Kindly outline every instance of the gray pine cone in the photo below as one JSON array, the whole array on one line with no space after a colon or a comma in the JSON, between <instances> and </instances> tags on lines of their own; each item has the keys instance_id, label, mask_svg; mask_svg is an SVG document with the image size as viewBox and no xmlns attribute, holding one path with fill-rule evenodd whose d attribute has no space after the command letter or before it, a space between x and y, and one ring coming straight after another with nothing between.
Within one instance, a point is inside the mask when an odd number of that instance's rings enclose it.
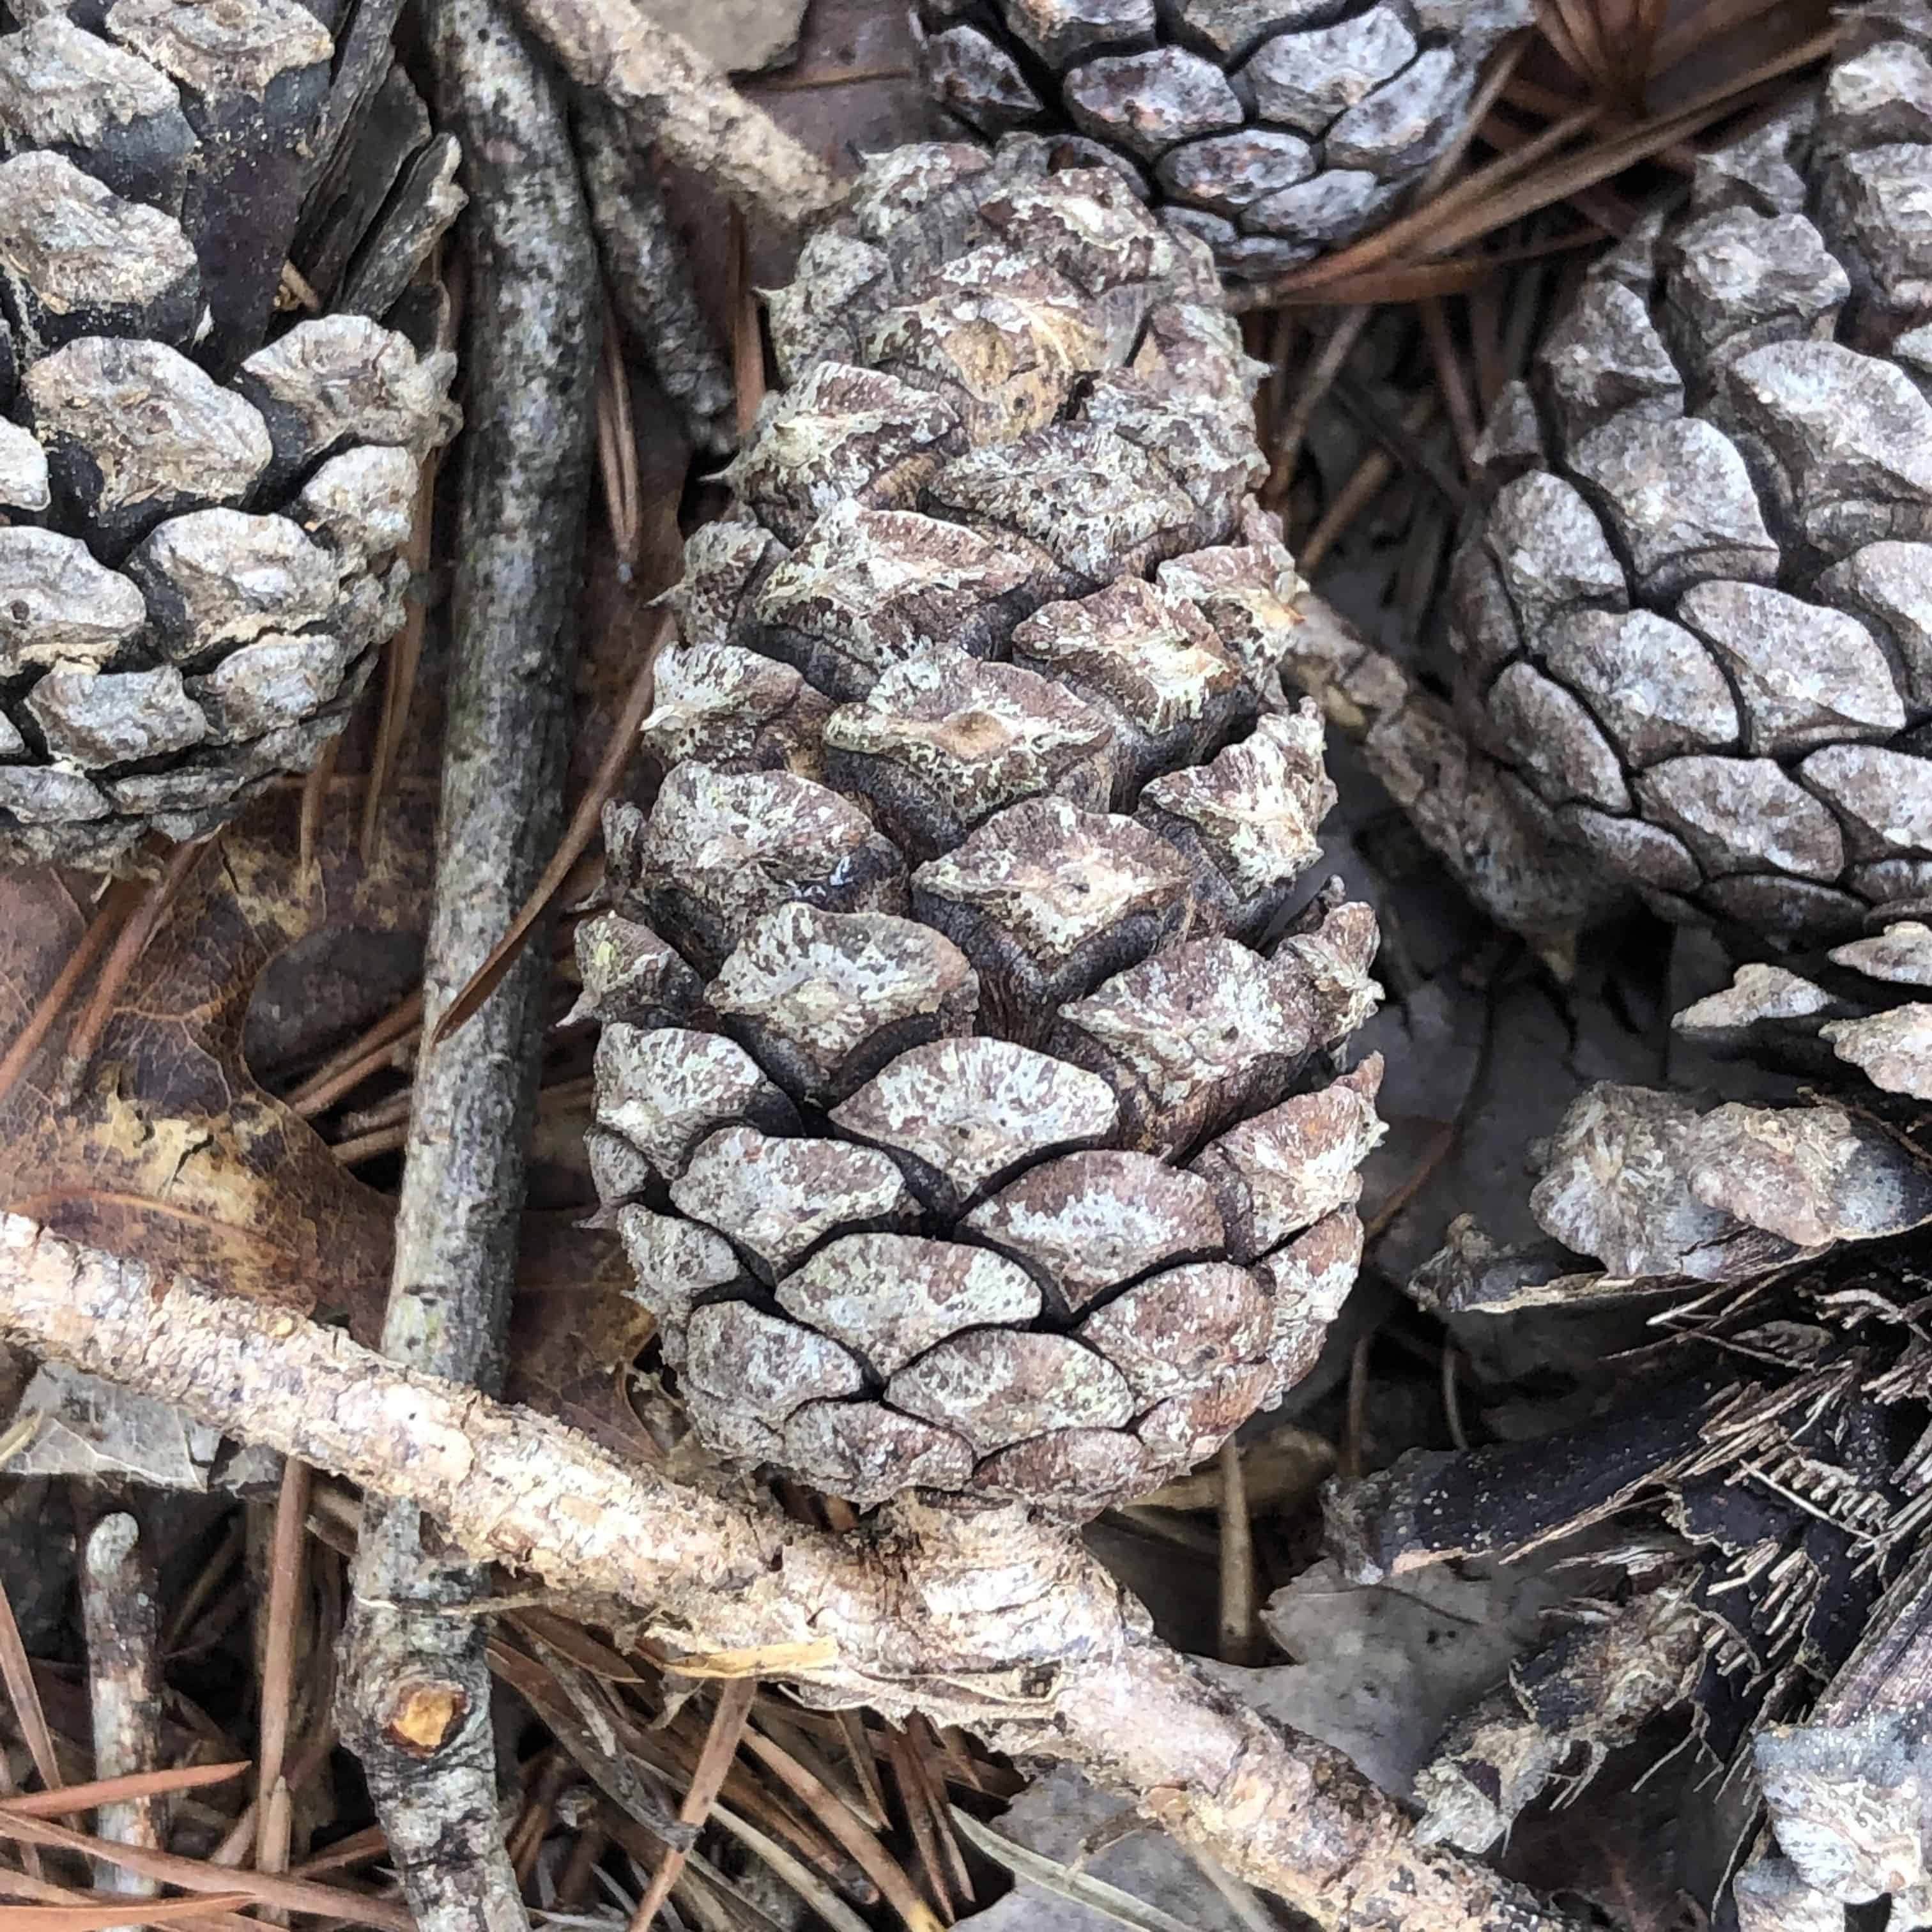
<instances>
[{"instance_id":1,"label":"gray pine cone","mask_svg":"<svg viewBox=\"0 0 1932 1932\"><path fill-rule=\"evenodd\" d=\"M1376 226L1448 144L1466 116L1482 64L1498 41L1533 17L1530 0L1381 0L1363 8L1340 0L920 0L924 65L930 86L950 112L988 138L1016 128L1070 129L1064 154L1117 167L1172 224L1208 240L1225 275L1259 279L1282 272Z\"/></svg>"},{"instance_id":2,"label":"gray pine cone","mask_svg":"<svg viewBox=\"0 0 1932 1932\"><path fill-rule=\"evenodd\" d=\"M207 832L278 774L305 770L340 726L382 643L400 626L407 567L395 560L408 535L422 460L454 430L450 354L424 354L379 321L458 207L453 143L430 136L426 115L398 68L322 151L334 48L328 34L297 0L116 0L108 8L40 8L0 46L0 862L113 866L150 830L181 839ZM346 307L290 325L276 299L299 227L310 281ZM382 189L403 175L396 218L375 232L363 129L388 152ZM318 174L340 159L346 187Z\"/></svg>"},{"instance_id":3,"label":"gray pine cone","mask_svg":"<svg viewBox=\"0 0 1932 1932\"><path fill-rule=\"evenodd\" d=\"M1376 1061L1334 1078L1334 1055L1373 1004L1374 919L1333 888L1282 930L1332 798L1312 708L1287 709L1276 676L1300 586L1276 530L1248 494L1264 471L1248 417L1251 376L1201 244L1163 232L1109 171L1044 172L1040 143L1016 137L994 158L969 147L914 146L874 160L770 309L783 382L730 472L736 506L688 544L680 626L644 736L668 772L652 812L607 815L612 910L581 928L582 1014L602 1019L592 1166L697 1430L715 1450L868 1505L913 1485L1089 1514L1197 1462L1310 1366L1358 1259L1358 1164L1376 1139Z\"/></svg>"},{"instance_id":4,"label":"gray pine cone","mask_svg":"<svg viewBox=\"0 0 1932 1932\"><path fill-rule=\"evenodd\" d=\"M1498 1845L1526 1807L1573 1792L1640 1736L1690 1752L1689 1802L1717 1792L1748 1846L1755 1798L1770 1828L1736 1885L1742 1932L1844 1924L1844 1906L1891 1894L1904 1923L1932 1892L1916 1782L1929 1712L1923 1674L1901 1663L1932 1601L1926 1459L1932 1392L1923 1328L1932 1180L1906 1119L1888 1129L1873 1104L1700 1107L1668 1093L1606 1084L1579 1098L1552 1138L1529 1206L1550 1246L1501 1249L1465 1220L1412 1286L1426 1304L1462 1318L1570 1306L1606 1324L1622 1304L1630 1347L1580 1419L1532 1440L1504 1439L1456 1454L1418 1451L1330 1500L1330 1530L1358 1582L1450 1556L1506 1562L1586 1528L1624 1538L1607 1560L1624 1570L1448 1729L1416 1783L1422 1836L1480 1852Z\"/></svg>"},{"instance_id":5,"label":"gray pine cone","mask_svg":"<svg viewBox=\"0 0 1932 1932\"><path fill-rule=\"evenodd\" d=\"M1710 916L1779 946L1844 938L1932 898L1932 9L1922 0L1880 0L1850 10L1827 83L1699 165L1688 206L1643 227L1594 267L1576 302L1540 348L1532 384L1507 392L1490 430L1492 500L1454 570L1450 610L1466 718L1484 746L1507 765L1522 812L1550 836L1586 851L1672 916Z\"/></svg>"}]
</instances>

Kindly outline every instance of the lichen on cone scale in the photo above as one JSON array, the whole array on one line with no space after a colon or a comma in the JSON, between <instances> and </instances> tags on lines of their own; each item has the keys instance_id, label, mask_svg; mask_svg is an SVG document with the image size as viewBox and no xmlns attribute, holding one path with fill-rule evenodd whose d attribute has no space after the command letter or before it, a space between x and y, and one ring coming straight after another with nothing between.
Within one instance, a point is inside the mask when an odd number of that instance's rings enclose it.
<instances>
[{"instance_id":1,"label":"lichen on cone scale","mask_svg":"<svg viewBox=\"0 0 1932 1932\"><path fill-rule=\"evenodd\" d=\"M1683 206L1647 221L1598 263L1538 352L1531 382L1506 390L1490 429L1487 508L1454 568L1450 612L1466 716L1486 748L1508 765L1522 810L1558 841L1582 848L1671 916L1711 917L1777 946L1846 938L1932 898L1932 10L1922 0L1885 0L1847 10L1828 80L1700 163Z\"/></svg>"},{"instance_id":2,"label":"lichen on cone scale","mask_svg":"<svg viewBox=\"0 0 1932 1932\"><path fill-rule=\"evenodd\" d=\"M1465 121L1484 62L1504 36L1533 19L1529 0L920 0L914 13L927 84L948 112L988 139L1018 129L1057 131L1064 158L1112 166L1172 224L1208 241L1223 274L1262 280L1292 268L1388 220Z\"/></svg>"},{"instance_id":3,"label":"lichen on cone scale","mask_svg":"<svg viewBox=\"0 0 1932 1932\"><path fill-rule=\"evenodd\" d=\"M1014 136L993 156L967 146L914 146L874 160L769 308L782 382L731 470L732 512L694 536L645 742L665 770L653 808L607 814L610 908L579 930L583 1015L601 1019L591 1165L694 1427L713 1450L870 1506L908 1486L1090 1514L1198 1462L1311 1366L1359 1259L1358 1163L1377 1138L1376 1060L1342 1072L1347 1038L1373 1006L1374 919L1333 885L1308 899L1316 826L1333 801L1313 710L1288 704L1277 676L1300 586L1274 520L1258 512L1247 364L1204 247L1164 230L1108 170L1048 171L1043 142Z\"/></svg>"},{"instance_id":4,"label":"lichen on cone scale","mask_svg":"<svg viewBox=\"0 0 1932 1932\"><path fill-rule=\"evenodd\" d=\"M116 0L104 8L45 9L0 38L0 863L115 866L152 831L179 840L206 835L278 775L305 770L342 724L384 641L402 625L406 542L422 460L453 431L452 358L379 322L458 205L453 143L436 136L399 68L383 90L392 143L421 120L406 194L414 232L364 237L370 209L350 194L315 218L340 309L307 316L278 306L278 290L304 214L334 51L328 32L296 0Z\"/></svg>"}]
</instances>

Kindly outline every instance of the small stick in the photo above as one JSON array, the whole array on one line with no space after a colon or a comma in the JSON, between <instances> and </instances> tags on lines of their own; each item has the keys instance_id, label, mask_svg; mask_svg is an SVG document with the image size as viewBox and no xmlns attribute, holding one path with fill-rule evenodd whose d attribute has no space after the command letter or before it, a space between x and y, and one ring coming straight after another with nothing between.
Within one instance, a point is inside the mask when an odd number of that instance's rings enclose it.
<instances>
[{"instance_id":1,"label":"small stick","mask_svg":"<svg viewBox=\"0 0 1932 1932\"><path fill-rule=\"evenodd\" d=\"M1220 1651L1223 1662L1244 1665L1253 1663L1256 1588L1254 1550L1244 1471L1238 1445L1232 1438L1222 1444L1217 1459L1220 1483Z\"/></svg>"},{"instance_id":2,"label":"small stick","mask_svg":"<svg viewBox=\"0 0 1932 1932\"><path fill-rule=\"evenodd\" d=\"M500 0L428 0L422 22L446 119L466 154L471 198L465 215L470 428L463 440L435 884L424 970L424 1046L418 1058L382 1347L388 1358L487 1391L500 1386L550 966L548 943L524 948L460 1038L437 1041L438 1021L514 918L556 839L572 688L571 646L592 461L593 403L602 332L602 286L559 82L535 55ZM342 1737L361 1760L418 1932L526 1932L528 1921L498 1818L485 1615L460 1615L490 1594L487 1571L440 1552L412 1503L374 1496L363 1507L335 1708Z\"/></svg>"},{"instance_id":3,"label":"small stick","mask_svg":"<svg viewBox=\"0 0 1932 1932\"><path fill-rule=\"evenodd\" d=\"M650 159L621 117L603 102L587 98L580 103L577 118L578 146L588 198L614 302L664 392L679 408L694 447L712 455L726 454L734 446L732 377L700 302L685 253L674 230Z\"/></svg>"},{"instance_id":4,"label":"small stick","mask_svg":"<svg viewBox=\"0 0 1932 1932\"><path fill-rule=\"evenodd\" d=\"M1331 1931L1378 1922L1421 1932L1579 1932L1578 1922L1479 1862L1417 1840L1408 1815L1330 1748L1231 1705L1191 1664L1132 1620L1120 1589L1064 1528L1007 1510L950 1512L900 1498L872 1538L832 1534L788 1522L772 1509L684 1485L568 1427L446 1379L401 1369L332 1328L62 1239L20 1216L0 1215L0 1332L52 1358L175 1402L223 1433L303 1460L440 1519L456 1549L500 1555L568 1595L618 1598L643 1612L641 1639L668 1651L794 1652L770 1674L814 1686L814 1698L969 1724L994 1751L1059 1759L1136 1797L1149 1816ZM268 1902L413 1932L407 1913L382 1900L266 1874L250 1880ZM187 1859L155 1875L210 1888L228 1876ZM65 1833L42 1840L92 1852L95 1843ZM29 1832L0 1802L0 1831Z\"/></svg>"},{"instance_id":5,"label":"small stick","mask_svg":"<svg viewBox=\"0 0 1932 1932\"><path fill-rule=\"evenodd\" d=\"M827 169L764 112L736 92L725 78L680 36L658 24L633 0L518 0L518 13L577 85L603 96L628 118L640 145L655 143L669 159L708 180L734 201L789 228L836 205L844 192Z\"/></svg>"},{"instance_id":6,"label":"small stick","mask_svg":"<svg viewBox=\"0 0 1932 1932\"><path fill-rule=\"evenodd\" d=\"M288 1869L288 1796L284 1773L296 1659L295 1638L302 1615L305 1573L305 1526L312 1472L297 1458L284 1462L274 1522L260 1688L260 1739L258 1750L255 1862L258 1870L280 1872Z\"/></svg>"},{"instance_id":7,"label":"small stick","mask_svg":"<svg viewBox=\"0 0 1932 1932\"><path fill-rule=\"evenodd\" d=\"M80 1576L81 1604L87 1649L96 1778L104 1780L157 1770L161 1756L157 1586L152 1566L141 1545L139 1525L133 1515L119 1511L100 1519L86 1539ZM163 1849L159 1799L150 1796L104 1801L96 1808L95 1829L102 1839L150 1851ZM146 1900L158 1897L160 1886L153 1877L103 1862L98 1868L100 1888Z\"/></svg>"}]
</instances>

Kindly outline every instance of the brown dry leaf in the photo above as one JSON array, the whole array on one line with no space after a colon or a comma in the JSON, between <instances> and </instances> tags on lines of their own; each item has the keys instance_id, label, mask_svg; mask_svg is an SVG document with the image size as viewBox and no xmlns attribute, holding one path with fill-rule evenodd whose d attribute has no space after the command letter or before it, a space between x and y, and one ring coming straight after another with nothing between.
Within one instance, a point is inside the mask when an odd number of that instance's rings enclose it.
<instances>
[{"instance_id":1,"label":"brown dry leaf","mask_svg":"<svg viewBox=\"0 0 1932 1932\"><path fill-rule=\"evenodd\" d=\"M620 1455L646 1461L658 1460L659 1452L627 1397L625 1382L632 1364L656 1330L652 1316L634 1296L634 1280L614 1234L583 1226L575 1214L528 1212L521 1223L518 1285L507 1351L506 1398L569 1423Z\"/></svg>"},{"instance_id":2,"label":"brown dry leaf","mask_svg":"<svg viewBox=\"0 0 1932 1932\"><path fill-rule=\"evenodd\" d=\"M67 1238L200 1276L237 1292L307 1311L346 1311L358 1336L370 1338L379 1326L388 1273L392 1203L346 1174L316 1132L257 1085L245 1065L242 1040L252 989L272 959L328 927L415 932L425 911L429 878L428 798L412 789L385 814L386 836L368 868L356 856L353 813L338 801L321 826L315 865L304 873L296 864L299 794L293 787L265 798L227 832L195 869L117 1003L80 1089L68 1100L55 1095L67 1029L58 1025L0 1110L0 1206L38 1219ZM38 871L0 876L0 1030L18 1030L80 935L86 916L60 874Z\"/></svg>"}]
</instances>

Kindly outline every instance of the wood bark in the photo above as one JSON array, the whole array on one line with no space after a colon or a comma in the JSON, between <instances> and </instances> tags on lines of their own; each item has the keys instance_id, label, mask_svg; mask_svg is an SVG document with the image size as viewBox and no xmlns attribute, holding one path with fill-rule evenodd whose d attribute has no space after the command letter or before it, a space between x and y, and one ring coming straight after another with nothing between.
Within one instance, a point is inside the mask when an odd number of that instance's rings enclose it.
<instances>
[{"instance_id":1,"label":"wood bark","mask_svg":"<svg viewBox=\"0 0 1932 1932\"><path fill-rule=\"evenodd\" d=\"M694 1674L719 1651L754 1652L763 1672L830 1706L862 1704L969 1726L1000 1749L1066 1760L1135 1796L1149 1814L1252 1883L1271 1889L1325 1928L1430 1932L1579 1932L1577 1923L1479 1864L1415 1842L1405 1814L1330 1748L1279 1729L1212 1689L1191 1664L1150 1636L1144 1615L1067 1532L1015 1508L938 1512L902 1498L866 1532L833 1536L693 1490L618 1459L577 1432L450 1382L398 1368L336 1331L54 1237L22 1216L0 1217L0 1336L176 1402L229 1434L298 1456L437 1518L456 1545L536 1575L562 1592L620 1600Z\"/></svg>"},{"instance_id":2,"label":"wood bark","mask_svg":"<svg viewBox=\"0 0 1932 1932\"><path fill-rule=\"evenodd\" d=\"M443 107L469 160L470 431L464 446L436 878L424 979L426 1036L516 916L558 837L571 682L570 619L578 592L601 315L596 262L556 81L496 0L434 0L428 32ZM381 1820L422 1932L521 1932L526 1922L499 1821L484 1618L454 1613L489 1588L484 1572L444 1551L410 1499L365 1503L338 1702L342 1730L362 1760ZM465 1025L421 1054L416 1077L382 1349L392 1359L488 1390L499 1386L538 1070L550 946L539 936Z\"/></svg>"},{"instance_id":3,"label":"wood bark","mask_svg":"<svg viewBox=\"0 0 1932 1932\"><path fill-rule=\"evenodd\" d=\"M640 143L655 143L668 158L704 177L736 202L790 227L836 205L844 191L826 168L760 109L742 97L686 40L652 20L633 0L518 0L518 12L574 82L602 95L630 122Z\"/></svg>"}]
</instances>

